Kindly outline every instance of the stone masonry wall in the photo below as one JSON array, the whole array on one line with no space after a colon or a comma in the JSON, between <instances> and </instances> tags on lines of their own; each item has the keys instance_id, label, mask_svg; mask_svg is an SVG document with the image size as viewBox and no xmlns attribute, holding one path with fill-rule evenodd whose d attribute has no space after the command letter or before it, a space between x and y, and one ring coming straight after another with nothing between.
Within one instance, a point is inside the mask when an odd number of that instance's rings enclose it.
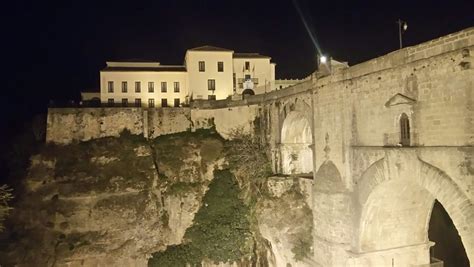
<instances>
[{"instance_id":1,"label":"stone masonry wall","mask_svg":"<svg viewBox=\"0 0 474 267\"><path fill-rule=\"evenodd\" d=\"M474 27L413 47L409 47L349 68L337 70L331 75L313 79L314 144L315 154L314 164L316 172L328 160L332 161L337 168L349 192L353 191L360 173L366 171L370 164L361 168L356 166L360 160L364 161L370 158L361 154L362 150L373 153L370 147L378 147L382 152L400 144L400 116L403 112L408 115L410 123L410 146L416 148L417 157L448 174L452 182L463 191L467 198L472 199L472 174L470 170L472 150L466 150L473 145L474 135L473 126L474 110L472 93L474 88ZM358 222L363 215L356 205L349 200L337 202L344 208L324 210L328 202L318 202L318 193L315 187L313 211L315 215L315 258L322 259L318 262L324 266L337 266L345 264L344 258L347 251L359 250L357 243L353 241L359 234ZM351 231L343 231L344 227L338 227L340 232L334 231L330 237L325 228L318 229L316 223L336 221L347 217L352 218ZM461 232L466 230L465 224L473 206L460 198L448 204L459 206L465 210L462 216L450 214ZM468 256L473 257L469 236L464 233L463 240ZM400 208L400 213L392 216L401 218L406 210ZM378 160L385 155L375 155Z\"/></svg>"},{"instance_id":2,"label":"stone masonry wall","mask_svg":"<svg viewBox=\"0 0 474 267\"><path fill-rule=\"evenodd\" d=\"M151 138L155 138L161 135L169 134L191 130L214 127L223 137L227 138L233 129L240 128L249 133L253 132L253 123L257 116L259 109L256 105L214 109L167 108L148 109L136 108L52 108L48 109L47 132L46 142L66 144L76 141L85 141L98 138L112 136L119 136L124 129L128 129L132 134L141 135Z\"/></svg>"},{"instance_id":3,"label":"stone masonry wall","mask_svg":"<svg viewBox=\"0 0 474 267\"><path fill-rule=\"evenodd\" d=\"M123 129L127 129L133 134L139 134L143 133L143 111L139 108L50 108L48 111L46 141L62 144L66 144L75 141L84 141L107 136L118 136Z\"/></svg>"}]
</instances>

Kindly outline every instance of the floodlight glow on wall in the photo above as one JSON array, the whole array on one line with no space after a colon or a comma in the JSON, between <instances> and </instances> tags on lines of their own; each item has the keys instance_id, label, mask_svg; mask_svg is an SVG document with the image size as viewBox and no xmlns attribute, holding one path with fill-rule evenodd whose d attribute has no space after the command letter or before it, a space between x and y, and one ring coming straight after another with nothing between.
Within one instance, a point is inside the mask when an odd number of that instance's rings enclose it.
<instances>
[{"instance_id":1,"label":"floodlight glow on wall","mask_svg":"<svg viewBox=\"0 0 474 267\"><path fill-rule=\"evenodd\" d=\"M320 57L320 63L325 64L327 61L327 57L323 55Z\"/></svg>"}]
</instances>

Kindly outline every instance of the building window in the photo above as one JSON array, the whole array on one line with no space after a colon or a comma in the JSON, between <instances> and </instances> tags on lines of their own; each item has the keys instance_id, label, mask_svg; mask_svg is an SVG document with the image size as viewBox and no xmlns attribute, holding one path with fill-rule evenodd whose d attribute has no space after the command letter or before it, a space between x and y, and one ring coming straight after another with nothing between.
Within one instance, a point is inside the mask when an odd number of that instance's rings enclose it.
<instances>
[{"instance_id":1,"label":"building window","mask_svg":"<svg viewBox=\"0 0 474 267\"><path fill-rule=\"evenodd\" d=\"M203 61L199 61L199 72L204 72L205 70L205 62Z\"/></svg>"},{"instance_id":2,"label":"building window","mask_svg":"<svg viewBox=\"0 0 474 267\"><path fill-rule=\"evenodd\" d=\"M124 81L122 83L122 92L125 93L127 92L127 83L128 82Z\"/></svg>"},{"instance_id":3,"label":"building window","mask_svg":"<svg viewBox=\"0 0 474 267\"><path fill-rule=\"evenodd\" d=\"M180 105L180 99L179 98L175 98L174 101L174 107L179 107Z\"/></svg>"},{"instance_id":4,"label":"building window","mask_svg":"<svg viewBox=\"0 0 474 267\"><path fill-rule=\"evenodd\" d=\"M208 95L208 100L216 100L216 96L214 95Z\"/></svg>"},{"instance_id":5,"label":"building window","mask_svg":"<svg viewBox=\"0 0 474 267\"><path fill-rule=\"evenodd\" d=\"M148 101L148 105L150 108L154 108L155 107L155 103L154 99L149 99Z\"/></svg>"},{"instance_id":6,"label":"building window","mask_svg":"<svg viewBox=\"0 0 474 267\"><path fill-rule=\"evenodd\" d=\"M400 144L403 146L410 146L410 127L409 120L408 116L404 113L403 113L400 118Z\"/></svg>"},{"instance_id":7,"label":"building window","mask_svg":"<svg viewBox=\"0 0 474 267\"><path fill-rule=\"evenodd\" d=\"M128 99L127 98L123 98L122 101L122 105L123 107L127 107L128 105Z\"/></svg>"},{"instance_id":8,"label":"building window","mask_svg":"<svg viewBox=\"0 0 474 267\"><path fill-rule=\"evenodd\" d=\"M136 83L135 81L135 92L139 93L140 91L141 93L141 82L137 81Z\"/></svg>"},{"instance_id":9,"label":"building window","mask_svg":"<svg viewBox=\"0 0 474 267\"><path fill-rule=\"evenodd\" d=\"M250 70L250 62L249 61L245 61L245 70Z\"/></svg>"},{"instance_id":10,"label":"building window","mask_svg":"<svg viewBox=\"0 0 474 267\"><path fill-rule=\"evenodd\" d=\"M250 80L251 80L251 75L247 74L245 76L245 81Z\"/></svg>"},{"instance_id":11,"label":"building window","mask_svg":"<svg viewBox=\"0 0 474 267\"><path fill-rule=\"evenodd\" d=\"M114 91L114 82L112 81L108 81L108 91L109 93L113 93Z\"/></svg>"},{"instance_id":12,"label":"building window","mask_svg":"<svg viewBox=\"0 0 474 267\"><path fill-rule=\"evenodd\" d=\"M140 98L136 98L135 101L135 107L141 107L141 99Z\"/></svg>"},{"instance_id":13,"label":"building window","mask_svg":"<svg viewBox=\"0 0 474 267\"><path fill-rule=\"evenodd\" d=\"M208 90L212 90L214 91L216 87L215 86L215 80L213 79L209 79L208 82Z\"/></svg>"},{"instance_id":14,"label":"building window","mask_svg":"<svg viewBox=\"0 0 474 267\"><path fill-rule=\"evenodd\" d=\"M218 72L223 72L224 70L224 62L220 61L217 63Z\"/></svg>"},{"instance_id":15,"label":"building window","mask_svg":"<svg viewBox=\"0 0 474 267\"><path fill-rule=\"evenodd\" d=\"M148 91L149 93L153 93L154 91L154 82L148 82Z\"/></svg>"},{"instance_id":16,"label":"building window","mask_svg":"<svg viewBox=\"0 0 474 267\"><path fill-rule=\"evenodd\" d=\"M168 107L167 99L161 99L161 107Z\"/></svg>"},{"instance_id":17,"label":"building window","mask_svg":"<svg viewBox=\"0 0 474 267\"><path fill-rule=\"evenodd\" d=\"M109 104L107 105L111 107L114 106L114 99L113 98L109 98L107 103Z\"/></svg>"},{"instance_id":18,"label":"building window","mask_svg":"<svg viewBox=\"0 0 474 267\"><path fill-rule=\"evenodd\" d=\"M166 93L167 91L167 82L161 82L161 91L162 93Z\"/></svg>"},{"instance_id":19,"label":"building window","mask_svg":"<svg viewBox=\"0 0 474 267\"><path fill-rule=\"evenodd\" d=\"M180 92L180 86L179 82L174 82L174 92L176 93Z\"/></svg>"}]
</instances>

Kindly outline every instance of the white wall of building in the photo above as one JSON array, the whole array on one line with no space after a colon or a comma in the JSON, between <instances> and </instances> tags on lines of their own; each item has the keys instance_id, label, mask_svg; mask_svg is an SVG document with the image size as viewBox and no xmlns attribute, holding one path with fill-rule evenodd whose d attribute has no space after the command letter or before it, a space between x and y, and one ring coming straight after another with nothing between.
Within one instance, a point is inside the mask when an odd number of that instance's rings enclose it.
<instances>
[{"instance_id":1,"label":"white wall of building","mask_svg":"<svg viewBox=\"0 0 474 267\"><path fill-rule=\"evenodd\" d=\"M135 99L141 99L142 107L148 107L149 99L154 99L155 107L161 107L162 99L167 99L168 106L173 107L174 105L174 99L180 99L180 103L186 103L186 98L189 94L188 85L188 76L187 72L181 71L166 72L156 71L101 71L100 75L101 101L103 103L108 103L108 99L114 99L115 104L119 104L122 103L122 99L127 98L129 105L133 105L135 103ZM110 81L114 82L114 89L112 93L108 93L108 82ZM161 92L161 83L166 81L167 87L167 92ZM148 85L149 81L154 83L154 92L149 92ZM135 92L135 82L140 82L141 88L140 92ZM122 92L122 82L127 82L127 93ZM179 82L179 92L174 92L174 82Z\"/></svg>"},{"instance_id":2,"label":"white wall of building","mask_svg":"<svg viewBox=\"0 0 474 267\"><path fill-rule=\"evenodd\" d=\"M270 91L274 88L275 72L275 64L270 63L270 57L253 58L249 57L250 58L234 58L233 63L234 71L236 78L236 92L241 95L244 90L246 85L241 82L245 80L245 76L250 74L253 84L253 90L255 94L259 94L264 93ZM247 70L245 67L245 62L249 62L249 67Z\"/></svg>"},{"instance_id":3,"label":"white wall of building","mask_svg":"<svg viewBox=\"0 0 474 267\"><path fill-rule=\"evenodd\" d=\"M107 67L100 72L100 98L102 103L108 103L111 98L116 105L121 105L123 99L128 99L128 106L134 106L136 99L141 99L141 107L148 107L149 99L154 99L154 107L161 107L162 99L167 99L168 106L173 107L175 99L179 99L180 104L187 103L192 99L214 99L218 100L225 99L235 94L241 94L247 88L252 89L255 95L275 90L275 64L270 62L270 57L260 55L256 53L235 53L231 50L208 46L191 49L186 52L184 66L176 66L162 65L158 62L107 61ZM165 93L161 92L161 82L166 82L168 88ZM148 82L154 82L154 92L148 92ZM180 89L178 93L174 92L174 82L179 82ZM109 93L108 82L113 82L114 91ZM127 92L122 92L122 82L127 82ZM135 82L140 82L140 92L135 92ZM209 80L214 80L215 90L209 88ZM200 71L198 62L204 62L204 71ZM246 75L250 75L251 83L244 83ZM219 61L223 63L223 71L219 71L218 66ZM245 62L249 62L249 68L245 67Z\"/></svg>"},{"instance_id":4,"label":"white wall of building","mask_svg":"<svg viewBox=\"0 0 474 267\"><path fill-rule=\"evenodd\" d=\"M233 73L232 64L232 57L233 51L199 51L187 50L185 61L186 63L186 68L188 73L189 89L193 99L208 99L208 95L215 95L217 99L224 99L233 94L233 82L232 77ZM215 91L208 90L208 80L211 79L215 80ZM199 70L199 61L205 61L205 71L201 72ZM218 61L223 62L224 66L223 72L218 72Z\"/></svg>"}]
</instances>

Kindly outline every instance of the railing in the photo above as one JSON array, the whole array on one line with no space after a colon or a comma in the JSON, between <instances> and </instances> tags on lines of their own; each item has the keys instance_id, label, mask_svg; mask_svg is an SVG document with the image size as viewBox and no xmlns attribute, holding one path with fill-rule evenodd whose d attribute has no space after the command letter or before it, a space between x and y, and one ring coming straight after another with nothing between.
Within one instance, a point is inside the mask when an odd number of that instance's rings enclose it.
<instances>
[{"instance_id":1,"label":"railing","mask_svg":"<svg viewBox=\"0 0 474 267\"><path fill-rule=\"evenodd\" d=\"M443 261L433 257L430 258L430 262L429 264L425 264L413 266L414 267L442 267L444 266L444 262Z\"/></svg>"},{"instance_id":2,"label":"railing","mask_svg":"<svg viewBox=\"0 0 474 267\"><path fill-rule=\"evenodd\" d=\"M239 89L243 89L243 83L248 80L249 80L249 79L242 78L238 78L237 81L237 85ZM255 87L256 86L259 84L259 79L257 78L251 78L250 80L251 80Z\"/></svg>"}]
</instances>

